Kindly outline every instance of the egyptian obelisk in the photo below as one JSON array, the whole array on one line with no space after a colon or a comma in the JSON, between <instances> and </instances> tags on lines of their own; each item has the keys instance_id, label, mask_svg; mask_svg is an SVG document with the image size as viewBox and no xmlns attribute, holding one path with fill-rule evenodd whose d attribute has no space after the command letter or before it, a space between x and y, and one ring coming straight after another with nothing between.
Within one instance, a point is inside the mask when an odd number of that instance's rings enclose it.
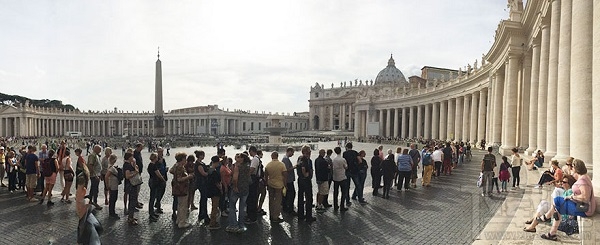
<instances>
[{"instance_id":1,"label":"egyptian obelisk","mask_svg":"<svg viewBox=\"0 0 600 245\"><path fill-rule=\"evenodd\" d=\"M162 71L160 57L160 53L158 50L158 58L156 62L155 87L155 107L154 114L155 112L154 123L154 136L159 137L164 136L164 128L163 107L162 84Z\"/></svg>"}]
</instances>

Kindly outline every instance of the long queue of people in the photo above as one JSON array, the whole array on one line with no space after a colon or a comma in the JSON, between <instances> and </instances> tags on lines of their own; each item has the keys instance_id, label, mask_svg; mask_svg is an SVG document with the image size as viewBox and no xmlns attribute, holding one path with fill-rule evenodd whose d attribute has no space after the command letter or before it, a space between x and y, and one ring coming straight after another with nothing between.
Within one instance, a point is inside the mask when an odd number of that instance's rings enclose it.
<instances>
[{"instance_id":1,"label":"long queue of people","mask_svg":"<svg viewBox=\"0 0 600 245\"><path fill-rule=\"evenodd\" d=\"M225 149L219 148L216 155L205 163L206 152L196 150L192 156L182 152L175 153L176 164L168 169L162 147L151 153L145 170L141 153L145 145L139 143L124 152L122 167L117 166L117 157L109 147L103 148L99 145L93 145L91 154L84 157L80 148L74 149L75 157L71 157L70 150L63 141L57 151L49 150L43 144L40 152L32 145L4 154L4 149L0 147L0 152L9 172L9 190L13 192L20 190L26 191L28 201L53 205L52 192L59 176L63 187L60 201L66 204L71 203L71 182L76 181L77 214L80 219L87 220L94 214L88 209L102 210L103 206L98 203L100 184L104 183L104 205L108 205L109 218L120 219L115 207L119 197L119 186L124 185L123 203L128 225L138 225L137 213L145 207L139 197L144 169L148 174L147 183L150 189L147 207L149 222L157 222L161 214L165 213L161 204L166 191L169 179L173 198L172 217L178 227L183 229L191 226L188 220L190 211L198 209L198 223L210 229L221 229L220 217L227 217L225 232L246 232L246 226L257 222L259 216L268 214L261 208L268 193L270 222L283 222L282 214L296 217L301 220L309 223L316 220L313 209L318 213L326 212L331 206L337 212L346 212L354 200L361 205L367 204L363 194L369 168L372 180L373 196L389 197L394 182L399 191L407 191L417 187L417 171L421 165L423 178L421 185L425 187L431 186L431 178L451 174L452 170L468 151L466 145L449 143L424 147L420 152L414 143L408 148L397 147L395 154L390 148L385 155L383 145L374 150L369 165L365 150L355 151L351 142L347 143L344 150L340 147L319 150L317 158L311 160L311 148L307 146L302 147L300 156L292 161L295 150L289 147L281 159L276 151L270 154L271 160L263 165L263 153L252 145L247 152L237 153L233 158L227 157ZM34 191L41 181L44 187L40 198L34 197ZM316 184L316 204L313 200L313 184ZM198 207L195 202L196 190L200 192ZM87 229L93 230L96 224L92 222ZM209 215L208 208L209 198L212 207ZM351 195L350 188L351 183L355 186ZM333 187L333 198L328 197ZM73 169L72 162L76 163Z\"/></svg>"}]
</instances>

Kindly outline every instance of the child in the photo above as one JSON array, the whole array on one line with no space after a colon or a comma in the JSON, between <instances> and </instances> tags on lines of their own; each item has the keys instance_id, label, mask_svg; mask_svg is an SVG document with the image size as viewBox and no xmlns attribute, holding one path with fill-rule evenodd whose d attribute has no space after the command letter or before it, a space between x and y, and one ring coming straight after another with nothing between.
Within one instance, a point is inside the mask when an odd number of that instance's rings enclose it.
<instances>
[{"instance_id":1,"label":"child","mask_svg":"<svg viewBox=\"0 0 600 245\"><path fill-rule=\"evenodd\" d=\"M506 155L501 158L503 159L503 163L500 166L500 173L499 177L501 182L501 186L502 192L507 192L507 184L510 178L510 174L508 170L509 166L510 168L510 163L509 165Z\"/></svg>"},{"instance_id":2,"label":"child","mask_svg":"<svg viewBox=\"0 0 600 245\"><path fill-rule=\"evenodd\" d=\"M495 185L498 194L500 194L500 190L498 185L499 169L499 168L496 164L493 169L494 174L492 180L492 189L493 189Z\"/></svg>"}]
</instances>

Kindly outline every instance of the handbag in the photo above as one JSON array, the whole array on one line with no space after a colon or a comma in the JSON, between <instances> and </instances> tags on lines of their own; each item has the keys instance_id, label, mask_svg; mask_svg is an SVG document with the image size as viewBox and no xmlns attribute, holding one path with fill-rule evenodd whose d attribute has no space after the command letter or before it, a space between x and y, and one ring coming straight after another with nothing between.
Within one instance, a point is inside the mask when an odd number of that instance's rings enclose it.
<instances>
[{"instance_id":1,"label":"handbag","mask_svg":"<svg viewBox=\"0 0 600 245\"><path fill-rule=\"evenodd\" d=\"M579 233L579 229L578 224L576 217L572 216L567 217L569 218L563 219L562 219L558 227L558 230L561 231L565 232L569 236L576 233Z\"/></svg>"},{"instance_id":2,"label":"handbag","mask_svg":"<svg viewBox=\"0 0 600 245\"><path fill-rule=\"evenodd\" d=\"M188 195L189 187L189 183L188 181L180 182L175 180L177 179L174 178L171 183L172 189L172 195L176 197L182 196L186 196Z\"/></svg>"},{"instance_id":3,"label":"handbag","mask_svg":"<svg viewBox=\"0 0 600 245\"><path fill-rule=\"evenodd\" d=\"M129 179L130 184L133 186L137 186L142 184L143 182L140 174L138 173L137 172L134 176Z\"/></svg>"}]
</instances>

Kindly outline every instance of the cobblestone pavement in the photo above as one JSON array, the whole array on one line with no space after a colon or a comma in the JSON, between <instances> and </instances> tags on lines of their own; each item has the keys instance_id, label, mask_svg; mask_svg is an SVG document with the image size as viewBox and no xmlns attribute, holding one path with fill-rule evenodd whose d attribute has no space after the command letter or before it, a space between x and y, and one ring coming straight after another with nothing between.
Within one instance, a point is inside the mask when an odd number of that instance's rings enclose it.
<instances>
[{"instance_id":1,"label":"cobblestone pavement","mask_svg":"<svg viewBox=\"0 0 600 245\"><path fill-rule=\"evenodd\" d=\"M163 201L165 212L156 223L149 223L146 209L141 210L136 216L140 221L140 225L133 227L128 226L124 217L119 220L108 219L107 206L96 214L105 229L101 241L106 244L188 244L199 243L222 244L410 244L468 244L472 243L505 199L504 195L496 195L492 197L481 197L480 191L476 186L482 155L482 151L475 151L473 161L454 170L452 176L445 176L432 180L432 187L428 188L421 187L419 178L418 188L404 192L392 190L390 200L371 196L370 176L366 179L365 198L369 204L361 205L354 201L348 212L340 213L330 209L321 214L314 213L318 221L309 224L294 217L284 216L285 222L271 225L266 214L257 224L248 225L248 231L241 234L226 233L223 228L219 230L209 230L197 224L197 210L190 213L190 222L194 223L192 228L183 230L176 228L171 220L171 199L169 187ZM74 204L64 204L57 201L59 188L55 187L55 205L51 207L27 202L23 194L9 194L6 188L0 188L0 244L75 244L77 221ZM357 143L355 149L365 149L370 160L374 144ZM171 156L167 157L169 165L173 164L175 151L180 150L190 153L197 148L171 149ZM140 197L141 202L148 204L148 187L144 183ZM117 204L117 212L123 217L122 189ZM320 143L320 148L334 148L335 142ZM215 148L204 148L208 157L215 153ZM241 151L227 148L229 156ZM147 165L148 153L144 153L145 166ZM263 208L268 211L268 197ZM104 202L104 197L101 192L99 202ZM221 222L223 227L227 224L224 218ZM318 153L313 150L313 160ZM395 147L385 145L385 149Z\"/></svg>"}]
</instances>

